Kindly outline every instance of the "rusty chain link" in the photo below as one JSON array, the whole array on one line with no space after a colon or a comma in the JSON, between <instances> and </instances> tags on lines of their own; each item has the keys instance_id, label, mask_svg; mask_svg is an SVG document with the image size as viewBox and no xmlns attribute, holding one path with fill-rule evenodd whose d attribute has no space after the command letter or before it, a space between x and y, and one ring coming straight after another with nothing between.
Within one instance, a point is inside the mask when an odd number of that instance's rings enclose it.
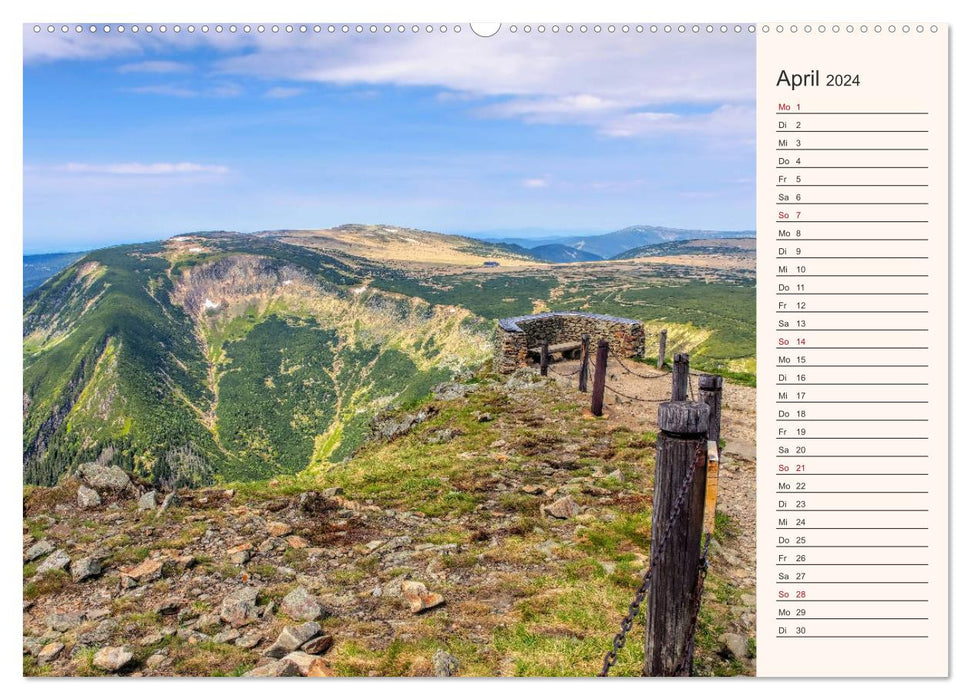
<instances>
[{"instance_id":1,"label":"rusty chain link","mask_svg":"<svg viewBox=\"0 0 971 700\"><path fill-rule=\"evenodd\" d=\"M682 676L690 675L694 652L695 636L705 581L709 567L708 553L712 537L711 533L706 533L703 550L699 562L699 568L698 577L691 605L691 615L688 634L681 656L681 660L676 671L677 675Z\"/></svg>"}]
</instances>

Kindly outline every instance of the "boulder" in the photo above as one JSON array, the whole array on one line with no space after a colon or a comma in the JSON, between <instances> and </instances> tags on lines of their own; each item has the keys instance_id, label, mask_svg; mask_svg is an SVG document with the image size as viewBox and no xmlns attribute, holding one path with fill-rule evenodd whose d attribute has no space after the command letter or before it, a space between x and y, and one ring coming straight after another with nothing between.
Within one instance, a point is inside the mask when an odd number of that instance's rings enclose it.
<instances>
[{"instance_id":1,"label":"boulder","mask_svg":"<svg viewBox=\"0 0 971 700\"><path fill-rule=\"evenodd\" d=\"M70 566L70 572L74 582L80 582L84 580L98 576L102 571L101 560L97 557L89 556L73 561Z\"/></svg>"},{"instance_id":2,"label":"boulder","mask_svg":"<svg viewBox=\"0 0 971 700\"><path fill-rule=\"evenodd\" d=\"M271 537L283 537L292 533L293 528L290 524L280 521L272 521L267 524L267 530Z\"/></svg>"},{"instance_id":3,"label":"boulder","mask_svg":"<svg viewBox=\"0 0 971 700\"><path fill-rule=\"evenodd\" d=\"M137 502L137 511L150 511L156 509L158 504L156 491L152 490L142 495Z\"/></svg>"},{"instance_id":4,"label":"boulder","mask_svg":"<svg viewBox=\"0 0 971 700\"><path fill-rule=\"evenodd\" d=\"M266 651L264 655L276 658L282 658L291 652L295 651L312 639L320 635L321 627L315 622L307 622L301 625L285 627L276 640Z\"/></svg>"},{"instance_id":5,"label":"boulder","mask_svg":"<svg viewBox=\"0 0 971 700\"><path fill-rule=\"evenodd\" d=\"M574 517L580 513L580 506L569 496L565 496L542 508L544 513L552 517L559 519L566 519Z\"/></svg>"},{"instance_id":6,"label":"boulder","mask_svg":"<svg viewBox=\"0 0 971 700\"><path fill-rule=\"evenodd\" d=\"M50 553L55 550L55 546L50 540L42 539L29 548L24 555L24 561L25 563L33 561Z\"/></svg>"},{"instance_id":7,"label":"boulder","mask_svg":"<svg viewBox=\"0 0 971 700\"><path fill-rule=\"evenodd\" d=\"M79 488L77 494L77 503L80 508L85 509L90 509L101 505L102 500L97 491L82 484Z\"/></svg>"},{"instance_id":8,"label":"boulder","mask_svg":"<svg viewBox=\"0 0 971 700\"><path fill-rule=\"evenodd\" d=\"M302 675L300 669L294 661L289 659L280 659L259 666L244 674L244 677L290 677Z\"/></svg>"},{"instance_id":9,"label":"boulder","mask_svg":"<svg viewBox=\"0 0 971 700\"><path fill-rule=\"evenodd\" d=\"M163 561L155 559L147 559L132 567L124 567L119 569L121 576L121 585L125 588L130 588L159 579L162 575Z\"/></svg>"},{"instance_id":10,"label":"boulder","mask_svg":"<svg viewBox=\"0 0 971 700\"><path fill-rule=\"evenodd\" d=\"M177 492L173 491L165 496L161 504L160 509L161 511L165 511L172 507L180 505L180 499Z\"/></svg>"},{"instance_id":11,"label":"boulder","mask_svg":"<svg viewBox=\"0 0 971 700\"><path fill-rule=\"evenodd\" d=\"M78 475L83 482L93 489L102 489L114 491L121 491L131 486L131 480L127 473L118 467L111 465L102 465L93 462L80 465L77 471Z\"/></svg>"},{"instance_id":12,"label":"boulder","mask_svg":"<svg viewBox=\"0 0 971 700\"><path fill-rule=\"evenodd\" d=\"M308 654L321 655L327 652L333 644L333 636L329 635L322 635L312 639L301 646L300 649Z\"/></svg>"},{"instance_id":13,"label":"boulder","mask_svg":"<svg viewBox=\"0 0 971 700\"><path fill-rule=\"evenodd\" d=\"M294 651L283 658L282 661L291 661L297 666L302 676L322 676L333 675L322 658L302 651Z\"/></svg>"},{"instance_id":14,"label":"boulder","mask_svg":"<svg viewBox=\"0 0 971 700\"><path fill-rule=\"evenodd\" d=\"M112 672L118 671L132 660L133 654L124 647L104 647L94 654L92 661L93 665L102 670Z\"/></svg>"},{"instance_id":15,"label":"boulder","mask_svg":"<svg viewBox=\"0 0 971 700\"><path fill-rule=\"evenodd\" d=\"M282 613L294 619L301 620L316 620L325 616L325 611L316 598L303 586L294 589L284 597L280 608Z\"/></svg>"},{"instance_id":16,"label":"boulder","mask_svg":"<svg viewBox=\"0 0 971 700\"><path fill-rule=\"evenodd\" d=\"M37 656L37 659L40 664L48 664L56 658L64 648L64 644L59 642L52 642L45 645L39 652Z\"/></svg>"},{"instance_id":17,"label":"boulder","mask_svg":"<svg viewBox=\"0 0 971 700\"><path fill-rule=\"evenodd\" d=\"M722 643L727 651L735 658L739 660L745 660L748 656L748 639L742 635L734 633L726 633L719 636L718 641Z\"/></svg>"},{"instance_id":18,"label":"boulder","mask_svg":"<svg viewBox=\"0 0 971 700\"><path fill-rule=\"evenodd\" d=\"M256 603L260 590L252 586L245 586L235 591L224 598L220 611L220 616L223 621L234 627L241 627L256 620L258 616L258 609Z\"/></svg>"},{"instance_id":19,"label":"boulder","mask_svg":"<svg viewBox=\"0 0 971 700\"><path fill-rule=\"evenodd\" d=\"M60 613L62 612L54 612L47 616L46 623L50 628L56 632L65 632L80 626L84 618L82 614L78 612Z\"/></svg>"},{"instance_id":20,"label":"boulder","mask_svg":"<svg viewBox=\"0 0 971 700\"><path fill-rule=\"evenodd\" d=\"M37 569L36 574L41 575L54 571L62 571L67 569L71 562L70 558L63 549L58 549L52 553L41 563Z\"/></svg>"},{"instance_id":21,"label":"boulder","mask_svg":"<svg viewBox=\"0 0 971 700\"><path fill-rule=\"evenodd\" d=\"M417 614L424 611L440 606L445 603L444 597L437 593L430 593L424 583L416 581L404 581L401 585L401 592L402 596L407 603L412 613Z\"/></svg>"}]
</instances>

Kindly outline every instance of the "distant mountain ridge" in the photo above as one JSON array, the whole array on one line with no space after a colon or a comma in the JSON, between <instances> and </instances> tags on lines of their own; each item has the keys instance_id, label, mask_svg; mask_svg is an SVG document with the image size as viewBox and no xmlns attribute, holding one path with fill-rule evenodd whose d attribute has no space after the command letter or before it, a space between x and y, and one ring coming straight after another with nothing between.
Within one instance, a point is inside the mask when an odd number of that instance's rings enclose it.
<instances>
[{"instance_id":1,"label":"distant mountain ridge","mask_svg":"<svg viewBox=\"0 0 971 700\"><path fill-rule=\"evenodd\" d=\"M557 263L585 262L603 260L602 256L577 248L558 243L538 246L530 249L529 252L536 257L546 262ZM499 245L514 245L512 244L496 244Z\"/></svg>"},{"instance_id":2,"label":"distant mountain ridge","mask_svg":"<svg viewBox=\"0 0 971 700\"><path fill-rule=\"evenodd\" d=\"M555 236L538 238L488 237L484 239L496 243L510 244L535 251L537 247L560 245L589 253L605 259L613 258L627 251L647 245L682 240L728 238L749 238L755 236L755 230L717 230L683 229L649 225L636 225L604 234Z\"/></svg>"}]
</instances>

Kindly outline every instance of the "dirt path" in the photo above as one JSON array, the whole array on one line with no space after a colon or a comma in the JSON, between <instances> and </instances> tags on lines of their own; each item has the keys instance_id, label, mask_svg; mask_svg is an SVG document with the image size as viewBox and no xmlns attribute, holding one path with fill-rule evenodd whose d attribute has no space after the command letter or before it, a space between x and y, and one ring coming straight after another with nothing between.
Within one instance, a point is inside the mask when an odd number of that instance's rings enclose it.
<instances>
[{"instance_id":1,"label":"dirt path","mask_svg":"<svg viewBox=\"0 0 971 700\"><path fill-rule=\"evenodd\" d=\"M730 538L728 543L716 549L715 564L723 574L732 581L739 591L734 633L749 638L755 635L756 498L756 410L756 388L726 382L723 389L722 434L725 444L722 456L717 510L730 518ZM643 364L626 361L626 368L615 361L608 364L607 387L617 391L605 391L605 408L609 419L635 429L657 430L657 405L671 396L670 372L662 372ZM576 387L579 361L554 362L550 374L559 385ZM697 376L692 373L689 397L697 395Z\"/></svg>"}]
</instances>

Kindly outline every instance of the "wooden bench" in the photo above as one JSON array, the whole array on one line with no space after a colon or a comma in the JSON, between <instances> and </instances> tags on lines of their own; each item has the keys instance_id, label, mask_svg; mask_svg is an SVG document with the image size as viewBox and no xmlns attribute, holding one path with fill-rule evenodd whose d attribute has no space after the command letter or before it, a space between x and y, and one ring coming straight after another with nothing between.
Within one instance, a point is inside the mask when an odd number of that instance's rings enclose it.
<instances>
[{"instance_id":1,"label":"wooden bench","mask_svg":"<svg viewBox=\"0 0 971 700\"><path fill-rule=\"evenodd\" d=\"M547 347L551 358L556 354L560 354L563 359L579 357L581 346L581 342L563 342L565 343L552 344ZM531 356L532 355L539 357L541 353L541 347L538 346L527 349Z\"/></svg>"}]
</instances>

